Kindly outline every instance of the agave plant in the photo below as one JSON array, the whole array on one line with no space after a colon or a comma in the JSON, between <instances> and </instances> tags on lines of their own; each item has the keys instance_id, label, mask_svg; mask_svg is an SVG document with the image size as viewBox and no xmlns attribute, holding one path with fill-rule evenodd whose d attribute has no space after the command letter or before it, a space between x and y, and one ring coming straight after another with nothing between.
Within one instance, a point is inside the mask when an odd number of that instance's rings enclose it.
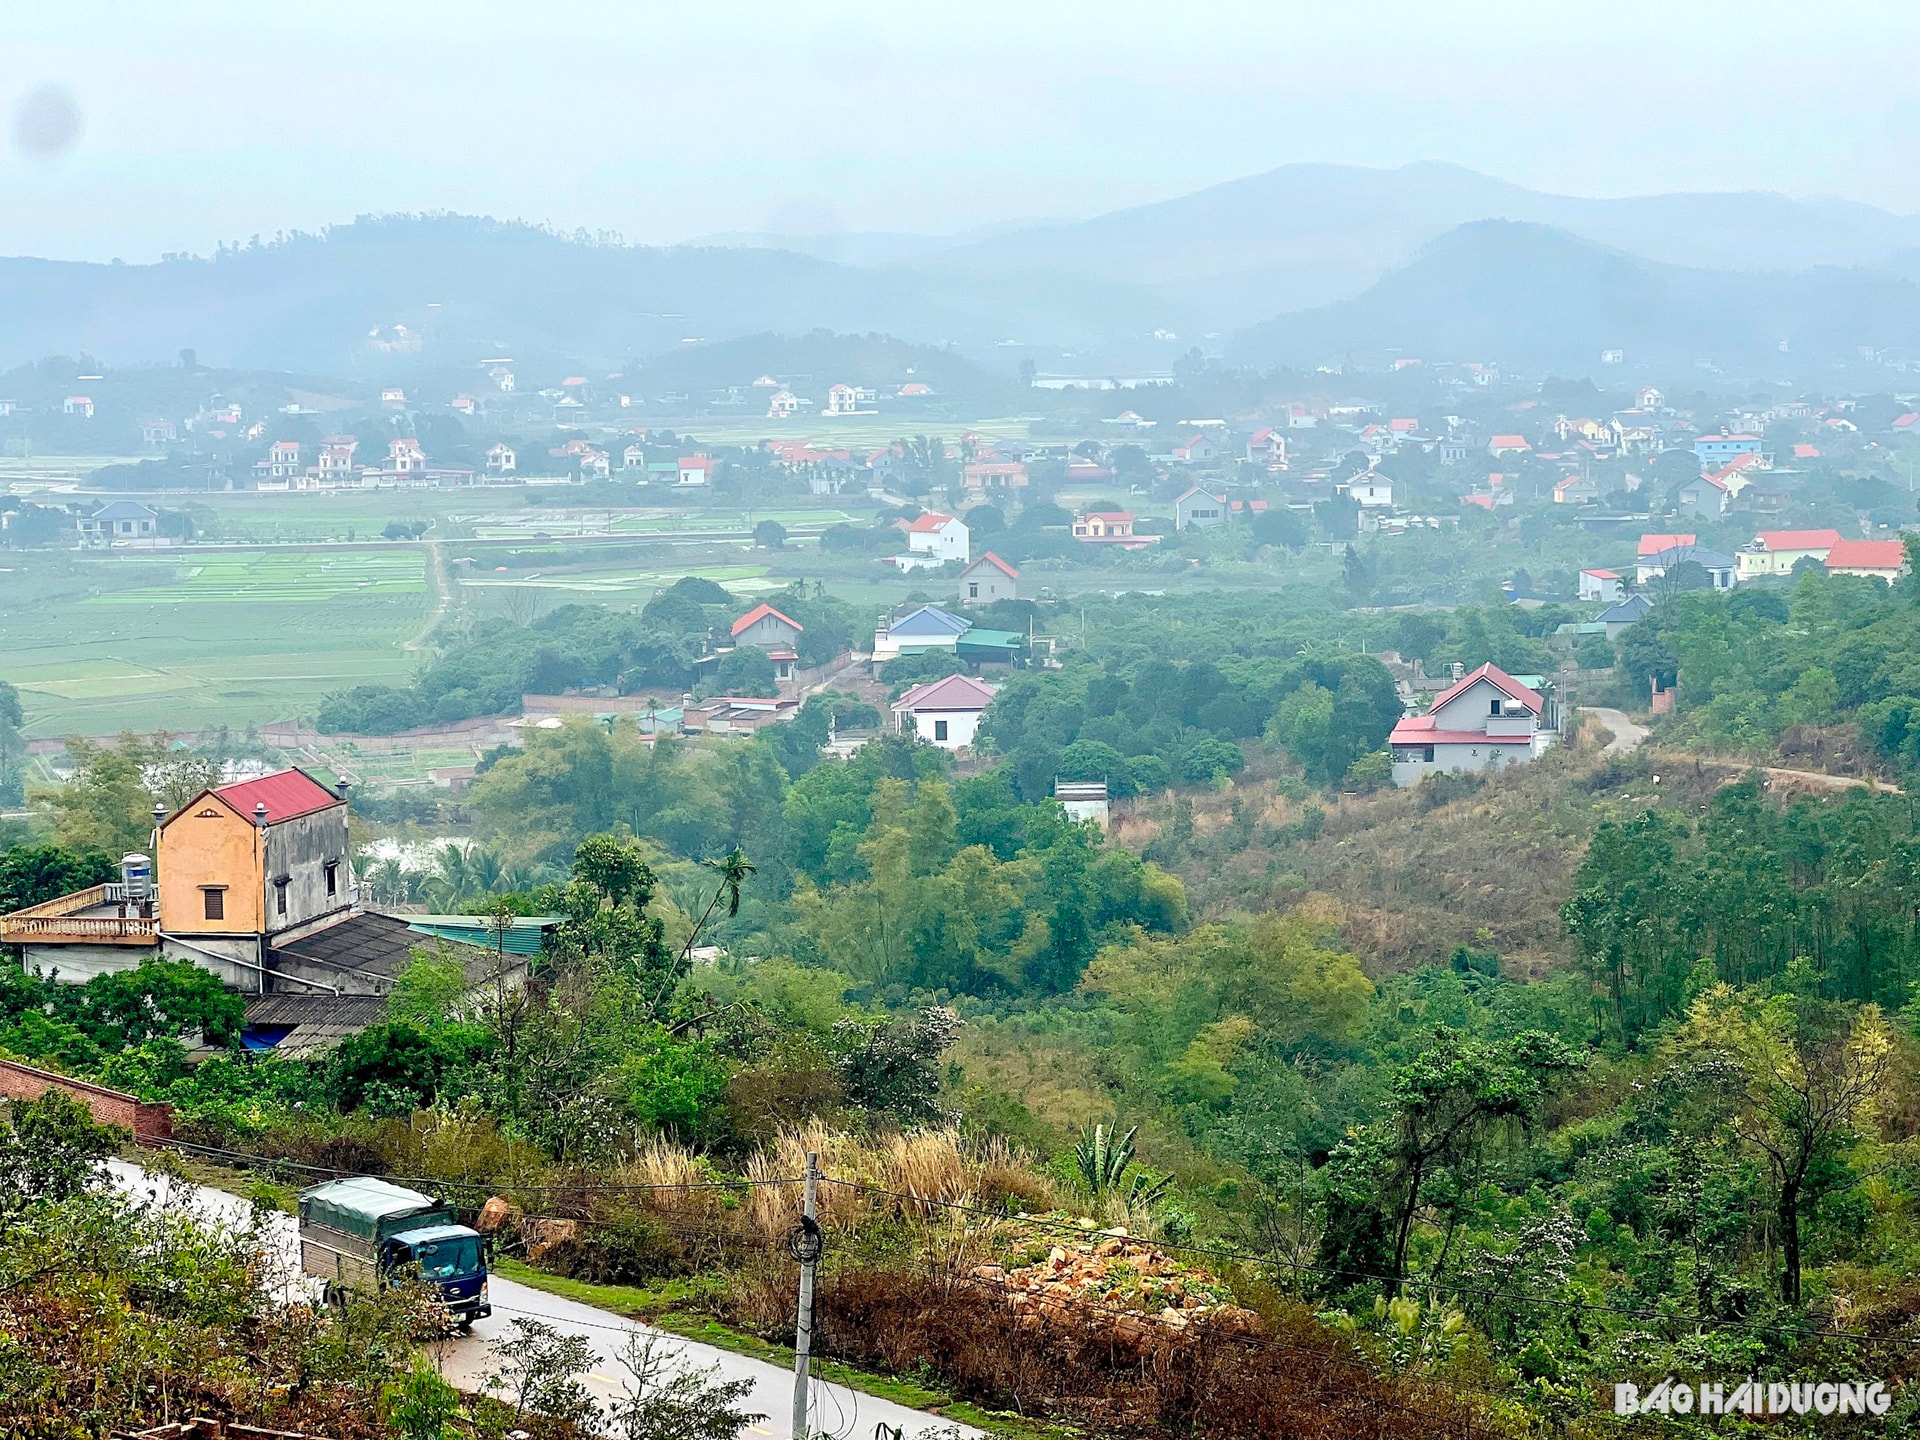
<instances>
[{"instance_id":1,"label":"agave plant","mask_svg":"<svg viewBox=\"0 0 1920 1440\"><path fill-rule=\"evenodd\" d=\"M1082 1177L1088 1189L1096 1199L1119 1185L1135 1156L1134 1143L1138 1127L1132 1127L1123 1135L1117 1137L1104 1122L1096 1124L1090 1133L1082 1136L1075 1149L1075 1156Z\"/></svg>"}]
</instances>

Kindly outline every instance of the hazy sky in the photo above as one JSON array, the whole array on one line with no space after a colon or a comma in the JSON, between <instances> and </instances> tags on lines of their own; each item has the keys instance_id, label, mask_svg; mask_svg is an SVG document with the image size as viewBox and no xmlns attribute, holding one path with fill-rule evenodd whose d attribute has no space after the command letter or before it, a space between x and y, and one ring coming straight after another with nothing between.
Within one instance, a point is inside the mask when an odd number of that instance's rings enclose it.
<instances>
[{"instance_id":1,"label":"hazy sky","mask_svg":"<svg viewBox=\"0 0 1920 1440\"><path fill-rule=\"evenodd\" d=\"M1381 166L1440 158L1542 188L1604 196L1667 189L1779 189L1920 210L1920 84L1914 72L1920 5L1839 0L1684 0L1662 4L1500 0L1227 0L830 3L465 0L12 0L0 8L0 253L139 260L285 228L314 228L367 211L449 209L612 231L653 243L736 229L959 231L1027 216L1081 216L1305 159ZM65 86L80 120L69 144L60 90Z\"/></svg>"}]
</instances>

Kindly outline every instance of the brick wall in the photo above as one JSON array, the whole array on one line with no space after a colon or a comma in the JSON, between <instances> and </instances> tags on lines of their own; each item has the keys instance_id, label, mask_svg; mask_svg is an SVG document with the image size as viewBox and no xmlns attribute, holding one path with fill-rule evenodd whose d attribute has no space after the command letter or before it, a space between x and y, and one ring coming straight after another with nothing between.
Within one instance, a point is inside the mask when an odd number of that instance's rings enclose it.
<instances>
[{"instance_id":1,"label":"brick wall","mask_svg":"<svg viewBox=\"0 0 1920 1440\"><path fill-rule=\"evenodd\" d=\"M24 1100L37 1098L50 1088L60 1088L87 1106L97 1124L116 1126L131 1132L142 1145L172 1138L171 1105L138 1101L137 1097L16 1062L0 1060L0 1098Z\"/></svg>"}]
</instances>

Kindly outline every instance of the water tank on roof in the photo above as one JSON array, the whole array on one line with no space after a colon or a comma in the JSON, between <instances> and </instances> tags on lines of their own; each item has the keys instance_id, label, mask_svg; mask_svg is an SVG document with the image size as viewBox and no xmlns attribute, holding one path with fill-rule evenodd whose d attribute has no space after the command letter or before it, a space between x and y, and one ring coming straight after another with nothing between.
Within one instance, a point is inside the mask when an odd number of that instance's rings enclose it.
<instances>
[{"instance_id":1,"label":"water tank on roof","mask_svg":"<svg viewBox=\"0 0 1920 1440\"><path fill-rule=\"evenodd\" d=\"M151 857L142 853L129 853L122 856L120 869L127 900L143 900L149 898L152 892L153 876L153 863Z\"/></svg>"}]
</instances>

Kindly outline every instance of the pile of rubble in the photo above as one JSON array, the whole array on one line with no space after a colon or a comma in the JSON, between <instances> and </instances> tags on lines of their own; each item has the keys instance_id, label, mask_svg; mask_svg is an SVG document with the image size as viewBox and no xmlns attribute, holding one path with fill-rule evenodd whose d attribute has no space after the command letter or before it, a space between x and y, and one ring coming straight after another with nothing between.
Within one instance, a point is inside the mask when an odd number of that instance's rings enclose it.
<instances>
[{"instance_id":1,"label":"pile of rubble","mask_svg":"<svg viewBox=\"0 0 1920 1440\"><path fill-rule=\"evenodd\" d=\"M970 1273L973 1280L1005 1287L1018 1325L1035 1329L1046 1320L1107 1321L1116 1340L1136 1348L1157 1337L1179 1334L1200 1323L1212 1333L1252 1334L1262 1329L1258 1314L1232 1303L1218 1279L1181 1265L1158 1248L1117 1228L1097 1232L1081 1243L1053 1246L1043 1260L1010 1268L996 1264L977 1265Z\"/></svg>"}]
</instances>

